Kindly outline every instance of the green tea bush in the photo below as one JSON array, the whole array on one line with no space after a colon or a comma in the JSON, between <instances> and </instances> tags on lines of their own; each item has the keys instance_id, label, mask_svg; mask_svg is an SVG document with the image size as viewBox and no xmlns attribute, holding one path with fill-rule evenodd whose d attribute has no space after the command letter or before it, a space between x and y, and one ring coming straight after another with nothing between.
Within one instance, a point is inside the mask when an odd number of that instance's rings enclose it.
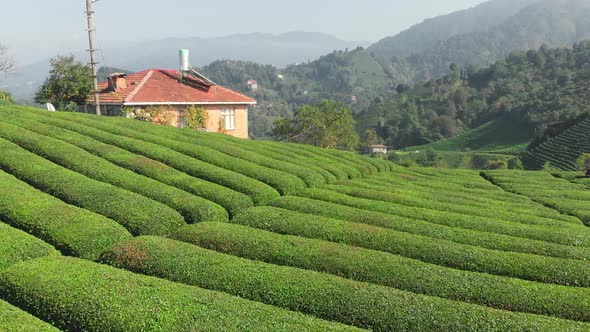
<instances>
[{"instance_id":1,"label":"green tea bush","mask_svg":"<svg viewBox=\"0 0 590 332\"><path fill-rule=\"evenodd\" d=\"M317 161L326 163L328 165L332 165L336 166L347 174L347 178L354 178L362 176L359 165L355 163L351 163L350 161L336 158L326 153L325 149L316 150L316 147L306 146L302 144L282 143L271 141L261 141L256 143L258 143L265 146L282 150L286 150L301 156L312 158Z\"/></svg>"},{"instance_id":2,"label":"green tea bush","mask_svg":"<svg viewBox=\"0 0 590 332\"><path fill-rule=\"evenodd\" d=\"M0 272L10 266L19 262L36 258L52 255L59 255L58 251L50 245L37 238L22 231L12 227L0 221Z\"/></svg>"},{"instance_id":3,"label":"green tea bush","mask_svg":"<svg viewBox=\"0 0 590 332\"><path fill-rule=\"evenodd\" d=\"M165 235L179 227L186 224L183 217L176 211L160 203L123 189L88 178L73 171L66 169L23 149L11 142L0 138L0 167L19 178L48 193L66 202L98 213L117 221L135 235Z\"/></svg>"},{"instance_id":4,"label":"green tea bush","mask_svg":"<svg viewBox=\"0 0 590 332\"><path fill-rule=\"evenodd\" d=\"M403 184L391 185L376 179L366 178L360 178L353 181L340 181L333 183L338 185L342 184L348 186L402 195L409 198L413 198L447 204L452 208L458 204L476 207L486 210L500 211L500 213L510 215L512 219L515 216L520 219L532 217L555 221L564 221L581 224L578 218L563 215L556 211L529 200L528 202L511 202L495 199L493 194L489 196L479 195L474 195L455 190L451 188L443 189L433 189L412 184L408 182Z\"/></svg>"},{"instance_id":5,"label":"green tea bush","mask_svg":"<svg viewBox=\"0 0 590 332\"><path fill-rule=\"evenodd\" d=\"M579 219L572 216L562 214L555 210L541 205L533 201L528 197L505 191L480 177L476 178L468 177L466 183L461 183L455 179L463 179L462 175L456 175L444 176L440 174L436 176L421 177L418 173L411 172L417 176L400 173L384 176L384 174L380 174L366 178L355 179L353 182L358 182L369 183L373 185L377 184L381 187L385 185L391 185L391 189L406 188L410 188L416 191L424 191L428 193L429 197L435 197L440 196L457 197L463 200L476 201L488 205L492 204L498 206L498 210L515 211L524 215L533 215L555 220L560 220L565 221L579 225L583 225ZM474 183L479 187L483 180L485 186L481 185L482 188L472 188ZM467 183L472 184L468 188Z\"/></svg>"},{"instance_id":6,"label":"green tea bush","mask_svg":"<svg viewBox=\"0 0 590 332\"><path fill-rule=\"evenodd\" d=\"M445 300L439 298L419 295L387 287L363 283L312 271L249 260L201 248L193 245L159 237L146 236L119 243L104 255L105 261L114 266L137 272L227 293L252 300L303 312L322 318L378 331L411 330L449 330L452 325L461 330L487 330L493 326L509 329L507 317L515 320L510 324L522 324L518 317L534 326L543 326L542 321L566 324L562 320L486 309L479 306ZM577 293L581 302L574 304L567 302L566 307L559 307L559 302L568 299L562 292L545 309L538 301L544 301L549 294L541 294L525 287L527 283L506 279L506 288L502 288L495 297L509 299L519 296L532 295L524 301L520 300L509 306L512 310L523 308L548 314L554 313L578 319L587 318L588 299L586 290L548 286L549 293L559 291ZM453 280L447 292L452 288L465 292L456 286L462 280ZM525 329L526 324L511 326ZM516 288L519 294L511 293ZM462 319L463 315L472 319ZM481 314L488 310L489 315ZM492 290L485 294L491 296ZM496 287L502 282L491 285ZM534 303L538 306L532 309Z\"/></svg>"},{"instance_id":7,"label":"green tea bush","mask_svg":"<svg viewBox=\"0 0 590 332\"><path fill-rule=\"evenodd\" d=\"M140 155L135 154L113 145L106 144L70 130L62 128L55 130L56 126L38 122L40 120L51 120L28 112L15 112L3 111L4 121L9 121L25 128L43 135L55 138L79 147L93 154L109 161L119 166L199 196L223 206L232 216L243 210L253 206L252 200L246 195L215 183L190 176L167 165Z\"/></svg>"},{"instance_id":8,"label":"green tea bush","mask_svg":"<svg viewBox=\"0 0 590 332\"><path fill-rule=\"evenodd\" d=\"M190 194L184 191L117 166L103 159L62 141L38 134L28 130L5 123L0 122L0 136L15 143L24 148L55 163L93 179L111 184L118 187L131 191L167 205L181 213L187 222L193 223L203 221L225 221L229 219L227 211L222 207L212 202Z\"/></svg>"},{"instance_id":9,"label":"green tea bush","mask_svg":"<svg viewBox=\"0 0 590 332\"><path fill-rule=\"evenodd\" d=\"M215 136L192 130L191 131L174 129L168 127L154 126L143 122L122 121L116 118L106 119L111 123L131 130L135 130L155 135L172 140L176 142L185 142L184 146L190 146L196 153L208 155L212 152L215 154L224 154L250 162L260 166L280 171L297 176L307 184L307 186L314 187L327 183L322 176L310 169L281 161L259 154L257 150L248 152L234 146L226 141L219 139ZM197 152L197 149L206 148L212 149L201 152Z\"/></svg>"},{"instance_id":10,"label":"green tea bush","mask_svg":"<svg viewBox=\"0 0 590 332\"><path fill-rule=\"evenodd\" d=\"M432 295L504 309L546 314L583 320L590 320L590 315L586 312L590 306L590 297L587 289L547 284L491 275L484 273L474 273L430 264L416 260L362 248L293 236L286 236L239 225L222 223L201 223L180 229L173 237L178 240L239 257L285 266L289 266L327 273L342 277L424 294Z\"/></svg>"},{"instance_id":11,"label":"green tea bush","mask_svg":"<svg viewBox=\"0 0 590 332\"><path fill-rule=\"evenodd\" d=\"M80 117L75 119L79 123L93 127L110 133L140 140L146 142L157 144L161 147L169 148L175 151L210 164L241 174L260 181L269 185L277 190L282 194L289 194L297 192L306 187L305 183L296 176L269 168L260 166L248 161L236 158L212 149L196 144L190 144L147 133L141 132L134 129L122 127L94 119L94 120L84 117Z\"/></svg>"},{"instance_id":12,"label":"green tea bush","mask_svg":"<svg viewBox=\"0 0 590 332\"><path fill-rule=\"evenodd\" d=\"M225 294L120 270L112 267L74 258L43 258L14 265L0 275L0 285L5 299L66 331L254 331L355 331L352 327L324 321L282 309L242 299Z\"/></svg>"},{"instance_id":13,"label":"green tea bush","mask_svg":"<svg viewBox=\"0 0 590 332\"><path fill-rule=\"evenodd\" d=\"M261 144L257 141L254 142L250 141L237 139L231 140L223 139L224 143L234 146L237 148L257 153L264 156L286 162L303 167L308 168L321 175L326 183L332 183L340 179L347 179L348 177L346 173L336 166L331 164L327 164L311 158L302 156L285 149L277 149ZM223 134L224 138L229 137ZM183 129L182 133L187 133Z\"/></svg>"},{"instance_id":14,"label":"green tea bush","mask_svg":"<svg viewBox=\"0 0 590 332\"><path fill-rule=\"evenodd\" d=\"M130 233L114 221L95 213L66 204L60 200L35 189L0 170L0 219L14 227L21 229L52 245L64 254L94 260L116 242L133 237Z\"/></svg>"},{"instance_id":15,"label":"green tea bush","mask_svg":"<svg viewBox=\"0 0 590 332\"><path fill-rule=\"evenodd\" d=\"M374 212L322 201L305 198L286 196L273 201L269 204L276 207L302 213L369 225L415 234L491 249L506 251L519 252L553 257L573 259L590 260L590 248L578 246L580 241L575 234L571 234L567 237L562 239L550 233L546 234L551 242L521 238L499 234L446 226L423 221L394 216L378 212ZM561 242L570 243L573 245L561 245L553 242Z\"/></svg>"},{"instance_id":16,"label":"green tea bush","mask_svg":"<svg viewBox=\"0 0 590 332\"><path fill-rule=\"evenodd\" d=\"M492 205L487 207L477 206L471 206L470 202L466 202L456 199L452 202L438 202L434 199L430 199L423 197L417 197L410 192L388 192L381 190L365 189L352 186L348 184L339 184L321 187L326 189L349 196L410 206L439 211L456 213L477 218L482 217L491 220L500 220L518 223L554 227L557 221L551 219L527 216L523 216L519 214L505 212Z\"/></svg>"},{"instance_id":17,"label":"green tea bush","mask_svg":"<svg viewBox=\"0 0 590 332\"><path fill-rule=\"evenodd\" d=\"M269 186L261 182L238 173L227 170L196 159L162 146L132 138L110 134L110 133L77 122L67 121L72 119L66 116L60 120L55 116L48 115L42 122L77 132L107 144L114 145L134 153L140 154L151 159L156 160L195 177L207 180L216 183L247 195L257 204L263 204L280 196L276 190Z\"/></svg>"},{"instance_id":18,"label":"green tea bush","mask_svg":"<svg viewBox=\"0 0 590 332\"><path fill-rule=\"evenodd\" d=\"M7 332L25 332L29 331L42 332L59 332L59 330L51 325L37 318L18 308L13 306L6 302L0 300L0 330Z\"/></svg>"},{"instance_id":19,"label":"green tea bush","mask_svg":"<svg viewBox=\"0 0 590 332\"><path fill-rule=\"evenodd\" d=\"M506 252L461 244L444 240L360 224L356 224L269 207L259 207L245 212L234 219L234 223L279 233L329 241L390 253L430 263L468 271L479 272L556 284L584 286L590 285L590 274L585 271L590 268L590 263L580 260L565 259L512 252Z\"/></svg>"},{"instance_id":20,"label":"green tea bush","mask_svg":"<svg viewBox=\"0 0 590 332\"><path fill-rule=\"evenodd\" d=\"M302 144L286 143L292 145L296 147L301 150L304 150L311 153L325 157L346 165L356 170L353 177L358 177L369 174L374 173L378 171L376 167L369 163L364 162L359 160L360 159L358 155L352 158L344 151L340 151L329 149L319 149L316 147L309 145Z\"/></svg>"},{"instance_id":21,"label":"green tea bush","mask_svg":"<svg viewBox=\"0 0 590 332\"><path fill-rule=\"evenodd\" d=\"M560 244L571 245L578 245L590 247L590 230L580 226L568 223L556 223L556 227L550 227L534 225L527 225L498 220L491 220L442 211L435 211L427 209L352 197L326 190L316 189L308 189L297 194L300 196L325 201L376 212L380 212L392 215L449 226L507 235L532 239L548 241Z\"/></svg>"},{"instance_id":22,"label":"green tea bush","mask_svg":"<svg viewBox=\"0 0 590 332\"><path fill-rule=\"evenodd\" d=\"M590 199L590 192L582 185L572 183L564 179L557 178L546 172L503 171L485 171L480 174L493 183L499 186L505 190L529 197L533 200L562 212L576 217L583 221L586 225L590 225L590 206L588 202Z\"/></svg>"}]
</instances>

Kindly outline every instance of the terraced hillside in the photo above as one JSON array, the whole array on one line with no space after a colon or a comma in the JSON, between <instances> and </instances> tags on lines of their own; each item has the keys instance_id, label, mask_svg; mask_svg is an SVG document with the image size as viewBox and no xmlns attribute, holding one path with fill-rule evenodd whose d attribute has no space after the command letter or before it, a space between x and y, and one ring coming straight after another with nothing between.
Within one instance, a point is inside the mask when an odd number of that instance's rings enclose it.
<instances>
[{"instance_id":1,"label":"terraced hillside","mask_svg":"<svg viewBox=\"0 0 590 332\"><path fill-rule=\"evenodd\" d=\"M581 220L588 222L586 211L575 204L589 200L587 189L544 173L479 173L468 171L406 168L349 153L298 145L238 140L227 136L157 126L133 120L45 112L23 107L3 106L0 110L0 330L129 331L194 331L198 330L261 331L411 330L416 331L590 331L590 231ZM545 175L559 182L559 193L538 194ZM545 182L550 189L558 184Z\"/></svg>"},{"instance_id":2,"label":"terraced hillside","mask_svg":"<svg viewBox=\"0 0 590 332\"><path fill-rule=\"evenodd\" d=\"M524 165L529 169L542 169L545 164L549 163L554 167L564 170L577 170L576 160L584 153L590 153L590 117L556 137L549 140L543 144L528 152L522 158Z\"/></svg>"},{"instance_id":3,"label":"terraced hillside","mask_svg":"<svg viewBox=\"0 0 590 332\"><path fill-rule=\"evenodd\" d=\"M509 116L505 116L487 123L479 127L461 134L452 138L441 140L427 145L407 148L408 151L431 149L438 151L456 152L461 151L472 151L496 153L516 154L525 151L534 136L533 132L521 120L513 119Z\"/></svg>"}]
</instances>

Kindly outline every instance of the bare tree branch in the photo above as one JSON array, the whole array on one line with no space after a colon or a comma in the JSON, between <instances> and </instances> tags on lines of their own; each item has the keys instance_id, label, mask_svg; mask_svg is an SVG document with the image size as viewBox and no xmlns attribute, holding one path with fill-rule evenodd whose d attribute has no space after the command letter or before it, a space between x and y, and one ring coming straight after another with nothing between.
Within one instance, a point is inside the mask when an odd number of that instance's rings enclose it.
<instances>
[{"instance_id":1,"label":"bare tree branch","mask_svg":"<svg viewBox=\"0 0 590 332\"><path fill-rule=\"evenodd\" d=\"M14 68L15 64L14 65L14 60L13 58L9 56L8 51L6 47L3 47L0 43L0 73L2 72L7 73L11 72Z\"/></svg>"}]
</instances>

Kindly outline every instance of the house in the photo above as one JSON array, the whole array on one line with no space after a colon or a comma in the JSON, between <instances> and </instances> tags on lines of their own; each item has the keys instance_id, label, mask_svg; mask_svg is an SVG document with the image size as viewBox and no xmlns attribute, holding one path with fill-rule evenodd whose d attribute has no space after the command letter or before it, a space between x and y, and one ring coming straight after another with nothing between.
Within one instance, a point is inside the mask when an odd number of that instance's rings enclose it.
<instances>
[{"instance_id":1,"label":"house","mask_svg":"<svg viewBox=\"0 0 590 332\"><path fill-rule=\"evenodd\" d=\"M257 91L258 89L258 84L256 80L251 79L247 81L247 85L249 89L249 90L253 91Z\"/></svg>"},{"instance_id":2,"label":"house","mask_svg":"<svg viewBox=\"0 0 590 332\"><path fill-rule=\"evenodd\" d=\"M185 127L186 123L184 115L189 108L194 107L204 108L206 117L202 124L202 130L212 132L222 132L232 136L248 139L248 112L250 107L257 105L255 100L237 92L217 85L194 70L188 71L153 69L149 69L140 72L126 75L118 73L109 75L108 80L99 84L99 97L102 115L117 116L142 113L147 120L176 127ZM94 98L89 98L87 104L83 106L87 112L92 110L94 106Z\"/></svg>"},{"instance_id":3,"label":"house","mask_svg":"<svg viewBox=\"0 0 590 332\"><path fill-rule=\"evenodd\" d=\"M388 151L387 148L387 146L378 144L376 145L371 145L371 151L373 154L386 155Z\"/></svg>"}]
</instances>

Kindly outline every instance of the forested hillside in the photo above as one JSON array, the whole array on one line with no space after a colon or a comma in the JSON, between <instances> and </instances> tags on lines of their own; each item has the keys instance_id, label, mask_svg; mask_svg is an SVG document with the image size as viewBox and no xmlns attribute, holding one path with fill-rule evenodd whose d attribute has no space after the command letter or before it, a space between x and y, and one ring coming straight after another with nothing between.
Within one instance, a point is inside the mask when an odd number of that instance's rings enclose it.
<instances>
[{"instance_id":1,"label":"forested hillside","mask_svg":"<svg viewBox=\"0 0 590 332\"><path fill-rule=\"evenodd\" d=\"M428 81L407 89L401 87L397 96L383 100L377 100L365 111L357 116L360 130L375 129L380 137L390 145L399 148L425 144L453 136L509 114L513 123L518 125L521 131L530 132L530 140L536 139L533 145L559 133L577 122L579 118L590 111L590 42L580 42L569 48L550 49L545 46L536 51L513 52L509 57L481 70L462 69L455 65L451 74L441 79Z\"/></svg>"},{"instance_id":2,"label":"forested hillside","mask_svg":"<svg viewBox=\"0 0 590 332\"><path fill-rule=\"evenodd\" d=\"M406 57L427 50L448 39L455 36L475 32L485 32L489 29L497 26L526 7L534 3L537 3L543 0L496 0L485 2L473 8L460 11L426 20L394 36L385 38L370 47L369 51L376 53L380 57L388 58L392 56L397 56Z\"/></svg>"},{"instance_id":3,"label":"forested hillside","mask_svg":"<svg viewBox=\"0 0 590 332\"><path fill-rule=\"evenodd\" d=\"M508 56L513 50L526 51L542 47L571 47L573 43L590 37L590 2L583 0L524 0L518 1L492 0L474 8L426 21L396 36L385 39L365 50L361 48L337 51L310 62L292 66L282 69L245 62L219 61L202 69L206 74L223 84L257 98L260 104L252 114L254 122L251 133L256 137L269 136L274 117L288 115L299 106L328 98L350 106L355 113L362 112L373 115L368 121L362 115L359 119L361 132L376 123L374 102L388 99L397 94L396 88L401 84L402 92L405 85L414 85L424 81L432 81L450 74L471 74ZM395 147L416 143L421 144L453 135L494 118L493 114L489 118L473 117L489 107L476 103L475 108L455 119L454 110L449 114L438 112L435 120L428 111L416 119L412 108L407 116L400 111L397 118L407 117L405 121L399 120L397 126L407 127L407 122L438 122L431 128L420 134L401 134L407 137L403 140L396 138ZM259 91L249 91L246 83L250 78L259 82ZM386 105L386 109L399 109L399 105ZM381 135L387 139L398 134L390 133ZM433 88L426 87L421 95Z\"/></svg>"}]
</instances>

